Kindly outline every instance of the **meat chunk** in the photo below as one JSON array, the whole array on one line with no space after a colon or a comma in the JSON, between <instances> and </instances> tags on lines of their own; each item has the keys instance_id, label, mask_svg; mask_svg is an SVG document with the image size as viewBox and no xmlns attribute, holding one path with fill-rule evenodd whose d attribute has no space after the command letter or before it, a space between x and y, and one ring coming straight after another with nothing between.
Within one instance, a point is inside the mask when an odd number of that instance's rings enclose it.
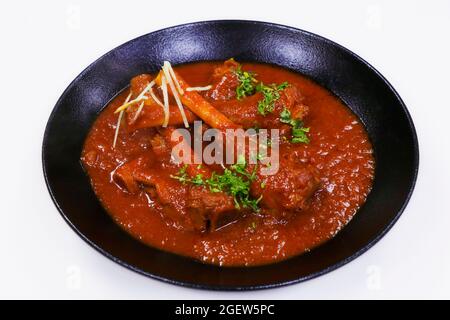
<instances>
[{"instance_id":1,"label":"meat chunk","mask_svg":"<svg viewBox=\"0 0 450 320\"><path fill-rule=\"evenodd\" d=\"M288 109L291 113L292 117L296 119L304 119L308 114L309 110L308 106L303 103L304 98L299 89L295 86L291 85L286 88L280 92L280 99L275 102L274 114L278 114L283 111L284 108Z\"/></svg>"},{"instance_id":2,"label":"meat chunk","mask_svg":"<svg viewBox=\"0 0 450 320\"><path fill-rule=\"evenodd\" d=\"M279 116L285 107L290 111L293 118L302 119L306 117L308 113L308 107L303 102L303 97L297 87L292 85L280 91L280 98L275 101L273 111L265 115L261 115L258 111L258 103L265 98L262 93L258 92L252 95L239 100L236 97L236 89L239 84L239 80L236 71L239 67L238 63L231 58L215 69L211 78L212 88L207 93L208 98L215 101L214 105L226 116L233 122L246 128L254 127L269 128L284 126L279 121Z\"/></svg>"},{"instance_id":3,"label":"meat chunk","mask_svg":"<svg viewBox=\"0 0 450 320\"><path fill-rule=\"evenodd\" d=\"M154 162L153 158L150 154L145 154L125 163L117 168L112 175L113 180L121 187L125 189L131 193L137 193L140 189L138 181L136 179L136 175L144 168L150 165Z\"/></svg>"},{"instance_id":4,"label":"meat chunk","mask_svg":"<svg viewBox=\"0 0 450 320\"><path fill-rule=\"evenodd\" d=\"M252 183L251 188L252 196L257 197L262 196L260 204L268 214L278 217L283 216L303 210L307 208L311 197L318 189L320 185L320 180L317 170L310 165L297 162L292 158L288 158L280 157L279 169L277 173L272 175L262 175L259 170L256 180Z\"/></svg>"},{"instance_id":5,"label":"meat chunk","mask_svg":"<svg viewBox=\"0 0 450 320\"><path fill-rule=\"evenodd\" d=\"M194 225L197 230L206 231L213 231L240 218L243 216L243 212L237 212L234 203L233 198L222 192L214 193L201 186L191 186L188 194L187 207Z\"/></svg>"},{"instance_id":6,"label":"meat chunk","mask_svg":"<svg viewBox=\"0 0 450 320\"><path fill-rule=\"evenodd\" d=\"M150 99L145 100L143 108L140 110L139 114L137 114L140 105L137 104L129 108L126 114L127 127L129 131L133 131L142 128L157 127L162 125L164 121L164 112L162 107L156 103L153 99L149 98ZM169 120L168 125L183 125L183 119L178 106L171 104L173 105L169 105ZM185 108L184 111L187 119L189 123L191 123L198 118L189 110Z\"/></svg>"},{"instance_id":7,"label":"meat chunk","mask_svg":"<svg viewBox=\"0 0 450 320\"><path fill-rule=\"evenodd\" d=\"M208 92L206 96L213 100L224 101L230 100L236 96L236 89L239 84L238 78L235 72L239 65L234 59L230 59L226 61L225 60L224 64L216 68L213 73L211 80L212 88Z\"/></svg>"},{"instance_id":8,"label":"meat chunk","mask_svg":"<svg viewBox=\"0 0 450 320\"><path fill-rule=\"evenodd\" d=\"M119 167L113 174L114 181L131 193L146 192L160 208L162 216L184 230L213 231L250 213L249 209L235 209L235 199L225 192L211 192L207 186L184 182L173 178L180 168L184 168L187 179L201 175L204 180L212 176L212 167L187 164L186 168L172 162L171 149L180 142L170 140L175 127L170 127L157 130L150 140L152 151L147 152ZM303 98L299 90L293 85L279 91L280 95L273 105L273 110L262 116L258 110L258 103L265 98L261 91L240 100L235 99L236 88L239 83L235 72L239 65L233 60L229 60L215 70L212 78L213 88L206 94L215 102L209 106L208 98L194 92L182 96L183 103L195 111L185 109L189 122L196 118L193 112L203 119L204 111L203 105L208 105L212 114L222 115L230 124L225 121L205 121L213 127L221 129L239 127L279 128L282 132L290 132L291 126L280 121L280 113L287 108L294 119L302 119L308 115L308 107L303 104ZM309 199L319 187L320 183L317 172L313 167L299 162L291 157L284 157L280 149L279 171L273 175L264 176L261 170L257 170L256 179L251 181L250 192L254 199L262 198L259 204L265 214L280 217L303 210L308 206ZM135 115L140 105L134 105L127 110L126 116L128 127L133 130L145 127L159 126L162 122L164 115L160 106L152 99L147 99L137 118ZM151 79L147 74L132 79L131 88L134 95L142 91ZM182 120L177 107L170 107L170 120L175 124L181 124ZM181 77L177 77L182 88L188 86Z\"/></svg>"},{"instance_id":9,"label":"meat chunk","mask_svg":"<svg viewBox=\"0 0 450 320\"><path fill-rule=\"evenodd\" d=\"M146 96L149 98L142 102L143 106L141 108L141 103L137 103L131 106L127 109L126 116L127 127L130 132L139 129L144 128L161 126L164 121L164 112L162 107L147 92ZM145 74L133 77L129 85L134 98L142 92L152 80L152 75ZM169 99L169 125L179 125L184 123L179 108L172 99ZM184 111L187 118L188 122L192 122L198 118L190 111L185 109ZM154 94L161 104L163 100L160 90L154 88Z\"/></svg>"},{"instance_id":10,"label":"meat chunk","mask_svg":"<svg viewBox=\"0 0 450 320\"><path fill-rule=\"evenodd\" d=\"M145 192L161 206L161 211L164 218L180 228L191 231L212 231L241 217L243 213L235 210L233 198L224 192L211 192L207 187L181 183L172 177L180 168L173 165L171 169L167 164L161 164L156 158L170 157L170 151L164 138L156 134L151 141L153 151L142 155L120 166L113 174L113 178L116 183L131 193ZM205 166L190 165L186 170L191 177L200 174L205 178L211 177L211 171Z\"/></svg>"},{"instance_id":11,"label":"meat chunk","mask_svg":"<svg viewBox=\"0 0 450 320\"><path fill-rule=\"evenodd\" d=\"M130 82L130 89L133 94L134 97L141 93L150 82L152 80L152 76L149 74L142 74L132 78Z\"/></svg>"},{"instance_id":12,"label":"meat chunk","mask_svg":"<svg viewBox=\"0 0 450 320\"><path fill-rule=\"evenodd\" d=\"M243 214L235 211L233 197L223 192L212 192L203 186L190 185L187 196L186 209L189 213L193 224L196 230L207 231L213 231L230 222L236 219ZM212 171L209 166L205 165L199 166L193 163L195 158L191 158L192 163L184 166L185 172L191 177L201 176L204 180L211 177ZM161 130L162 136L166 142L166 145L173 146L180 141L172 141L171 137L175 129L171 127ZM192 150L191 157L195 156ZM190 147L185 146L186 149Z\"/></svg>"},{"instance_id":13,"label":"meat chunk","mask_svg":"<svg viewBox=\"0 0 450 320\"><path fill-rule=\"evenodd\" d=\"M218 109L233 122L245 128L250 128L254 127L263 128L289 128L278 120L280 120L280 114L285 108L289 110L293 118L300 119L304 119L308 113L308 106L302 103L303 98L297 87L293 86L290 86L280 92L280 98L275 101L273 111L265 115L261 115L258 110L258 103L265 98L261 93L255 93L254 95L238 100L236 99L224 102L219 101L215 104Z\"/></svg>"},{"instance_id":14,"label":"meat chunk","mask_svg":"<svg viewBox=\"0 0 450 320\"><path fill-rule=\"evenodd\" d=\"M191 218L190 214L186 210L187 187L181 185L175 180L170 178L170 174L165 171L158 169L158 165L150 165L151 158L150 154L141 156L124 164L115 171L112 178L121 186L131 193L135 193L144 192L148 194L152 200L156 201L157 205L160 209L162 214L167 221L179 228L189 230L193 230L196 228Z\"/></svg>"},{"instance_id":15,"label":"meat chunk","mask_svg":"<svg viewBox=\"0 0 450 320\"><path fill-rule=\"evenodd\" d=\"M231 121L224 115L219 111L201 95L195 91L188 91L189 85L184 79L181 75L174 71L174 75L176 76L178 83L180 87L185 93L180 96L181 103L185 106L207 124L212 127L220 130L224 130L230 128L239 128L236 124ZM155 79L155 81L158 85L162 85L162 80L163 72L160 72Z\"/></svg>"}]
</instances>

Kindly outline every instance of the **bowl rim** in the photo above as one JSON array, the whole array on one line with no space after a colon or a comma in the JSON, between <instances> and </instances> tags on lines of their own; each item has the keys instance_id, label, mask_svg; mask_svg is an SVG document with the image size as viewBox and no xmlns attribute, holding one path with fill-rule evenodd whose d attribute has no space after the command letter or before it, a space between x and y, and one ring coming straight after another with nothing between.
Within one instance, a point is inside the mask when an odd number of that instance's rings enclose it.
<instances>
[{"instance_id":1,"label":"bowl rim","mask_svg":"<svg viewBox=\"0 0 450 320\"><path fill-rule=\"evenodd\" d=\"M404 102L396 90L384 76L368 62L352 51L341 45L329 39L311 32L298 28L272 22L238 19L220 19L218 20L206 20L175 25L153 31L139 36L125 42L111 49L91 63L73 79L58 99L48 118L43 137L41 152L42 166L45 183L51 198L59 213L76 234L82 238L86 243L107 258L120 265L141 275L167 283L187 288L222 291L243 291L276 288L310 280L331 272L349 263L360 256L379 242L400 218L411 198L416 185L418 175L420 158L419 153L419 143L416 129L411 116ZM118 258L108 252L92 241L79 230L66 215L57 200L49 181L47 170L46 150L50 124L53 120L59 106L72 88L85 74L89 72L96 63L111 54L118 49L140 39L151 35L169 30L175 30L187 27L214 24L225 24L227 23L239 23L247 25L259 25L296 32L302 33L342 50L361 63L383 81L395 96L399 103L408 123L412 136L413 152L414 156L412 178L410 187L402 205L395 215L372 240L348 257L333 264L323 269L295 279L268 284L250 285L222 285L200 284L193 282L172 279L145 271Z\"/></svg>"}]
</instances>

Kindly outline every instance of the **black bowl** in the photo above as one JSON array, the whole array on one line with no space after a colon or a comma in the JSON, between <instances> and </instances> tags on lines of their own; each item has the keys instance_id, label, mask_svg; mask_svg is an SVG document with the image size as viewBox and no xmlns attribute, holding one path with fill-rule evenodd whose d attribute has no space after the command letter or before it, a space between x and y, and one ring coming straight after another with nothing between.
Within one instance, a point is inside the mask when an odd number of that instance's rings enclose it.
<instances>
[{"instance_id":1,"label":"black bowl","mask_svg":"<svg viewBox=\"0 0 450 320\"><path fill-rule=\"evenodd\" d=\"M145 35L130 41L109 52L89 66L72 82L59 99L48 121L43 142L43 169L49 192L56 206L69 225L89 244L107 257L124 266L147 276L175 284L199 288L236 290L268 288L308 280L333 270L353 260L371 247L392 227L403 211L412 193L418 170L418 143L413 123L402 100L385 78L366 62L353 53L334 42L302 30L270 23L246 21L208 21L172 27ZM308 253L274 264L249 268L239 267L227 268L203 264L187 258L149 247L134 239L116 225L99 203L79 162L83 142L94 120L105 105L128 84L130 78L143 72L156 72L165 59L177 64L208 60L223 60L234 56L239 61L251 61L275 64L306 75L338 96L363 122L373 143L376 161L376 171L373 189L364 205L349 224L331 240Z\"/></svg>"}]
</instances>

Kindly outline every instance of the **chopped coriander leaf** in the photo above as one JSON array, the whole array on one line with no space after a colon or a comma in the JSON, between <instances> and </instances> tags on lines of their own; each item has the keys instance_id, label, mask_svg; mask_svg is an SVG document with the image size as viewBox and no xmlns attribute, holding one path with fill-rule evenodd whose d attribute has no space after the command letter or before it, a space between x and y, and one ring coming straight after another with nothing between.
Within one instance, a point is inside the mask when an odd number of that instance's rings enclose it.
<instances>
[{"instance_id":1,"label":"chopped coriander leaf","mask_svg":"<svg viewBox=\"0 0 450 320\"><path fill-rule=\"evenodd\" d=\"M236 209L245 208L249 208L255 211L259 211L258 202L259 204L260 199L254 200L250 195L250 184L253 178L250 174L243 169L243 165L234 164L236 165L230 166L231 170L227 168L225 169L223 174L221 175L213 173L210 179L206 180L211 192L219 192L221 191L226 192L233 196Z\"/></svg>"},{"instance_id":2,"label":"chopped coriander leaf","mask_svg":"<svg viewBox=\"0 0 450 320\"><path fill-rule=\"evenodd\" d=\"M269 85L265 85L261 81L256 87L256 92L260 92L263 94L264 98L258 102L258 112L262 115L266 115L274 110L275 106L275 102L280 98L280 91L285 89L289 84L286 82L284 82L278 86L274 84Z\"/></svg>"},{"instance_id":3,"label":"chopped coriander leaf","mask_svg":"<svg viewBox=\"0 0 450 320\"><path fill-rule=\"evenodd\" d=\"M289 110L285 108L284 108L282 112L280 114L280 120L283 124L284 123L290 124L291 122L291 114Z\"/></svg>"},{"instance_id":4,"label":"chopped coriander leaf","mask_svg":"<svg viewBox=\"0 0 450 320\"><path fill-rule=\"evenodd\" d=\"M290 84L286 81L277 86L277 89L278 91L286 89L289 85Z\"/></svg>"},{"instance_id":5,"label":"chopped coriander leaf","mask_svg":"<svg viewBox=\"0 0 450 320\"><path fill-rule=\"evenodd\" d=\"M290 125L294 128L299 128L303 127L303 122L299 119L292 119L290 124L292 124Z\"/></svg>"},{"instance_id":6,"label":"chopped coriander leaf","mask_svg":"<svg viewBox=\"0 0 450 320\"><path fill-rule=\"evenodd\" d=\"M255 90L255 86L257 81L254 76L256 75L252 72L242 71L240 65L239 67L235 72L238 78L239 82L239 84L236 89L236 96L238 100L240 100L245 97L254 94Z\"/></svg>"},{"instance_id":7,"label":"chopped coriander leaf","mask_svg":"<svg viewBox=\"0 0 450 320\"><path fill-rule=\"evenodd\" d=\"M238 160L236 164L230 166L231 169L240 174L246 177L251 181L252 181L256 178L256 174L257 166L256 164L252 172L253 173L249 173L246 169L247 166L244 157L243 160L238 158Z\"/></svg>"},{"instance_id":8,"label":"chopped coriander leaf","mask_svg":"<svg viewBox=\"0 0 450 320\"><path fill-rule=\"evenodd\" d=\"M191 182L196 185L203 185L204 183L202 174L198 174L193 178L192 178Z\"/></svg>"},{"instance_id":9,"label":"chopped coriander leaf","mask_svg":"<svg viewBox=\"0 0 450 320\"><path fill-rule=\"evenodd\" d=\"M292 137L291 142L294 143L309 143L310 139L308 138L307 134L310 130L309 126L308 128L303 126L303 122L299 119L293 119L291 118L291 114L289 110L285 108L280 114L280 122L285 123L291 125L292 129Z\"/></svg>"},{"instance_id":10,"label":"chopped coriander leaf","mask_svg":"<svg viewBox=\"0 0 450 320\"><path fill-rule=\"evenodd\" d=\"M288 82L284 82L278 85L274 84L266 85L262 82L258 83L259 82L255 79L256 74L247 71L243 71L240 66L234 71L238 78L239 84L236 89L236 98L240 100L245 97L252 95L256 92L261 92L263 95L263 99L258 102L258 112L263 115L273 112L274 108L275 101L280 98L280 91L283 90L289 86Z\"/></svg>"},{"instance_id":11,"label":"chopped coriander leaf","mask_svg":"<svg viewBox=\"0 0 450 320\"><path fill-rule=\"evenodd\" d=\"M298 127L298 128L293 127L292 129L292 133L293 137L291 141L293 143L309 143L310 141L307 135L308 131L309 133L309 128L302 127Z\"/></svg>"},{"instance_id":12,"label":"chopped coriander leaf","mask_svg":"<svg viewBox=\"0 0 450 320\"><path fill-rule=\"evenodd\" d=\"M184 184L188 183L188 182L193 184L196 185L204 185L203 177L202 174L197 174L197 175L193 177L189 177L186 171L187 165L185 165L178 171L177 175L170 175L171 178L175 179Z\"/></svg>"},{"instance_id":13,"label":"chopped coriander leaf","mask_svg":"<svg viewBox=\"0 0 450 320\"><path fill-rule=\"evenodd\" d=\"M189 177L186 171L186 166L182 167L176 176L171 175L171 178L175 179L184 184L189 183L198 186L208 187L211 192L225 192L233 196L236 209L245 208L249 208L258 213L259 209L258 204L262 198L253 199L250 194L250 183L256 179L256 165L254 168L253 172L249 173L246 169L245 157L244 160L240 159L240 163L238 162L229 168L225 168L223 174L219 174L214 171L209 179L203 179L202 174L198 174L194 177Z\"/></svg>"},{"instance_id":14,"label":"chopped coriander leaf","mask_svg":"<svg viewBox=\"0 0 450 320\"><path fill-rule=\"evenodd\" d=\"M186 172L188 165L186 164L181 168L180 169L178 173L179 174L185 175L186 173Z\"/></svg>"},{"instance_id":15,"label":"chopped coriander leaf","mask_svg":"<svg viewBox=\"0 0 450 320\"><path fill-rule=\"evenodd\" d=\"M189 180L187 173L186 174L187 165L184 165L178 172L176 176L172 175L170 175L170 177L179 181L184 184Z\"/></svg>"}]
</instances>

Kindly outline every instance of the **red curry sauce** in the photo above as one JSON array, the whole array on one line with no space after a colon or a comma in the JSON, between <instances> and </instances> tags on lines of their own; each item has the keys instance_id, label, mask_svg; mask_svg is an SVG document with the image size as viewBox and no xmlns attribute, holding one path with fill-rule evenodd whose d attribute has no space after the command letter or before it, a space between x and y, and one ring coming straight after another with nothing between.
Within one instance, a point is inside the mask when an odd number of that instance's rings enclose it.
<instances>
[{"instance_id":1,"label":"red curry sauce","mask_svg":"<svg viewBox=\"0 0 450 320\"><path fill-rule=\"evenodd\" d=\"M82 161L96 194L109 214L119 225L133 236L148 245L210 263L222 265L254 265L272 263L308 251L331 238L350 221L360 206L364 203L371 188L375 166L372 147L365 129L353 113L338 99L328 91L305 77L287 70L265 64L245 63L243 67L256 73L264 83L281 83L285 81L299 89L303 97L303 103L309 107L309 112L304 122L310 128L308 144L290 144L287 149L301 163L307 163L318 170L320 178L320 186L309 199L309 205L294 215L280 219L262 214L251 214L213 232L199 232L185 229L165 218L156 200L146 192L130 193L113 181L111 176L120 165L137 157L151 148L150 138L156 133L153 128L145 128L132 131L124 129L120 131L116 148L111 148L118 116L114 112L124 101L129 89L119 95L100 113L87 137L82 154ZM209 84L212 72L221 64L213 62L205 62L180 66L175 69L191 87ZM210 104L220 109L224 102L209 99ZM174 201L183 196L185 186L180 184L180 195L174 194ZM172 170L168 164L166 170ZM208 93L200 93L206 97Z\"/></svg>"}]
</instances>

